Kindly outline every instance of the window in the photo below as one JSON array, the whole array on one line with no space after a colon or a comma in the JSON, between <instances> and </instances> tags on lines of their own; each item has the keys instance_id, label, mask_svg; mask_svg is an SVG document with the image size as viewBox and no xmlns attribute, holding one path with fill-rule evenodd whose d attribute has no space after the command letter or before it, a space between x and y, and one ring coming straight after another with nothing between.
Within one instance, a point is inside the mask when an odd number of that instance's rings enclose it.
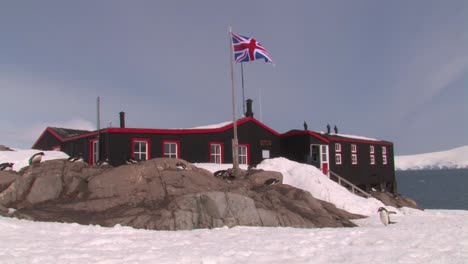
<instances>
[{"instance_id":1,"label":"window","mask_svg":"<svg viewBox=\"0 0 468 264\"><path fill-rule=\"evenodd\" d=\"M239 164L244 164L248 165L249 163L248 146L249 145L243 144L239 144L238 149L238 158Z\"/></svg>"},{"instance_id":2,"label":"window","mask_svg":"<svg viewBox=\"0 0 468 264\"><path fill-rule=\"evenodd\" d=\"M324 162L328 162L328 146L326 145L321 145L321 159L322 157L321 161L322 163Z\"/></svg>"},{"instance_id":3,"label":"window","mask_svg":"<svg viewBox=\"0 0 468 264\"><path fill-rule=\"evenodd\" d=\"M357 164L357 154L352 154L351 157L352 164L355 165Z\"/></svg>"},{"instance_id":4,"label":"window","mask_svg":"<svg viewBox=\"0 0 468 264\"><path fill-rule=\"evenodd\" d=\"M374 154L375 153L375 149L374 146L371 145L370 148L370 154Z\"/></svg>"},{"instance_id":5,"label":"window","mask_svg":"<svg viewBox=\"0 0 468 264\"><path fill-rule=\"evenodd\" d=\"M167 140L165 141L163 141L163 157L168 158L178 158L180 157L179 152L180 154L180 145L179 141L175 141Z\"/></svg>"},{"instance_id":6,"label":"window","mask_svg":"<svg viewBox=\"0 0 468 264\"><path fill-rule=\"evenodd\" d=\"M387 150L386 146L382 146L382 164L386 165L387 163Z\"/></svg>"},{"instance_id":7,"label":"window","mask_svg":"<svg viewBox=\"0 0 468 264\"><path fill-rule=\"evenodd\" d=\"M372 153L370 156L370 164L373 165L375 164L375 157Z\"/></svg>"},{"instance_id":8,"label":"window","mask_svg":"<svg viewBox=\"0 0 468 264\"><path fill-rule=\"evenodd\" d=\"M340 151L341 153L341 144L339 143L335 143L335 164L337 165L341 165L342 163L342 157Z\"/></svg>"},{"instance_id":9,"label":"window","mask_svg":"<svg viewBox=\"0 0 468 264\"><path fill-rule=\"evenodd\" d=\"M357 148L356 144L351 144L351 151L352 153L356 153L357 152Z\"/></svg>"},{"instance_id":10,"label":"window","mask_svg":"<svg viewBox=\"0 0 468 264\"><path fill-rule=\"evenodd\" d=\"M148 139L133 138L132 141L132 157L137 160L149 160L150 158L150 140Z\"/></svg>"},{"instance_id":11,"label":"window","mask_svg":"<svg viewBox=\"0 0 468 264\"><path fill-rule=\"evenodd\" d=\"M339 143L335 143L335 152L341 152L341 144Z\"/></svg>"},{"instance_id":12,"label":"window","mask_svg":"<svg viewBox=\"0 0 468 264\"><path fill-rule=\"evenodd\" d=\"M223 152L224 144L222 143L210 143L210 162L219 164L223 163Z\"/></svg>"},{"instance_id":13,"label":"window","mask_svg":"<svg viewBox=\"0 0 468 264\"><path fill-rule=\"evenodd\" d=\"M98 161L98 155L99 151L98 146L98 140L96 139L91 139L89 142L89 164L91 165L95 165Z\"/></svg>"},{"instance_id":14,"label":"window","mask_svg":"<svg viewBox=\"0 0 468 264\"><path fill-rule=\"evenodd\" d=\"M341 165L342 163L341 157L341 153L336 153L335 156L335 162L337 165Z\"/></svg>"}]
</instances>

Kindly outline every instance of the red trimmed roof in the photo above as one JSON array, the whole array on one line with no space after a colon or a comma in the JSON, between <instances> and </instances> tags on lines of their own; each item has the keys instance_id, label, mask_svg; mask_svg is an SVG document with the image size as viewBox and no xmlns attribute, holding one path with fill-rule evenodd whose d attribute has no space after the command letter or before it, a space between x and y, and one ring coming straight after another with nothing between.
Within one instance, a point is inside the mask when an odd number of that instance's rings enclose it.
<instances>
[{"instance_id":1,"label":"red trimmed roof","mask_svg":"<svg viewBox=\"0 0 468 264\"><path fill-rule=\"evenodd\" d=\"M99 131L102 133L119 133L142 134L201 134L216 133L220 133L233 128L233 124L232 122L224 126L215 128L201 128L179 129L162 129L140 128L106 128ZM63 133L57 133L56 128L51 127L47 127L45 131L41 135L37 141L33 144L33 148L41 139L45 135L47 131L59 140L59 141L63 142L97 135L97 131L90 131L82 133L73 136L65 137ZM259 121L253 117L247 117L236 121L238 126L249 122L253 122L276 136L280 136L280 134L274 130Z\"/></svg>"},{"instance_id":2,"label":"red trimmed roof","mask_svg":"<svg viewBox=\"0 0 468 264\"><path fill-rule=\"evenodd\" d=\"M307 130L292 130L281 135L282 137L286 137L300 135L309 135L318 139L328 144L329 142L329 140L321 135L313 131Z\"/></svg>"},{"instance_id":3,"label":"red trimmed roof","mask_svg":"<svg viewBox=\"0 0 468 264\"><path fill-rule=\"evenodd\" d=\"M253 117L246 117L237 121L238 126L249 122L253 122L278 137L287 137L301 135L309 135L318 139L327 144L332 141L362 143L370 144L387 145L392 146L392 142L377 140L367 140L354 138L350 138L327 134L323 134L308 130L292 130L282 134L279 133L267 126ZM177 135L188 134L197 134L220 133L233 128L233 122L220 127L212 128L200 128L178 129L162 129L140 128L106 128L99 131L102 133L118 133L141 134L173 134ZM42 138L48 132L62 142L94 136L98 134L98 131L92 131L74 130L50 127L47 127L35 143L32 146L33 149ZM74 133L63 133L63 131L70 131Z\"/></svg>"}]
</instances>

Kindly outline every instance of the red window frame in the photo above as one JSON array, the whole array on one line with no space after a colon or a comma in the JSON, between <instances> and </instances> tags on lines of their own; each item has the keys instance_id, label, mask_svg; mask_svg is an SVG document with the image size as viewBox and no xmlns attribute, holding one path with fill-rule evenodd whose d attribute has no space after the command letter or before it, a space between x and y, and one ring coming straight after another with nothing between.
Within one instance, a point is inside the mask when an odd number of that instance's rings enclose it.
<instances>
[{"instance_id":1,"label":"red window frame","mask_svg":"<svg viewBox=\"0 0 468 264\"><path fill-rule=\"evenodd\" d=\"M165 143L172 143L176 144L176 153L177 157L175 157L181 159L180 153L181 149L180 151L180 141L178 140L162 140L162 157L165 157L165 153L164 149Z\"/></svg>"},{"instance_id":2,"label":"red window frame","mask_svg":"<svg viewBox=\"0 0 468 264\"><path fill-rule=\"evenodd\" d=\"M216 163L213 161L212 150L212 145L220 145L220 161L222 165L224 162L224 143L222 142L209 142L209 159L211 163Z\"/></svg>"},{"instance_id":3,"label":"red window frame","mask_svg":"<svg viewBox=\"0 0 468 264\"><path fill-rule=\"evenodd\" d=\"M151 158L151 140L147 138L131 138L131 157L136 160L134 148L135 142L146 142L147 145L146 154L147 159L145 160L150 160Z\"/></svg>"}]
</instances>

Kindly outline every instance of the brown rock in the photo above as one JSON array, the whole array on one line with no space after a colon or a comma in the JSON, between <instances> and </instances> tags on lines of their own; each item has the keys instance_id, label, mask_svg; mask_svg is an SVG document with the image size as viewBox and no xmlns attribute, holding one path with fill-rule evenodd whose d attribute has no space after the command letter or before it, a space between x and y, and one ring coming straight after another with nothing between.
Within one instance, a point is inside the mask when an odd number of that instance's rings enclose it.
<instances>
[{"instance_id":1,"label":"brown rock","mask_svg":"<svg viewBox=\"0 0 468 264\"><path fill-rule=\"evenodd\" d=\"M242 171L236 179L227 181L214 177L212 173L194 166L186 161L173 159L155 159L136 164L104 169L97 167L91 167L83 163L74 163L63 160L47 161L29 167L4 182L10 185L0 193L0 206L18 208L13 216L44 221L76 222L83 224L97 224L105 226L128 225L137 228L165 230L189 230L197 228L231 227L236 225L257 226L328 227L355 226L349 219L361 217L338 209L334 205L316 199L308 192L283 184L267 186L263 184L264 180L271 178L282 180L282 175L276 172L258 171ZM176 166L180 161L185 165L185 169L181 169Z\"/></svg>"}]
</instances>

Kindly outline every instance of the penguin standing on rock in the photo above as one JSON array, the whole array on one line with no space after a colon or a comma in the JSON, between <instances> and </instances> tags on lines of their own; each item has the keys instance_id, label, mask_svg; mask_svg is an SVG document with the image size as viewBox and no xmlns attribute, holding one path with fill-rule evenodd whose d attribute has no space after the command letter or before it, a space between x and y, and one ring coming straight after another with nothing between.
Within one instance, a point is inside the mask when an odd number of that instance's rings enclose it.
<instances>
[{"instance_id":1,"label":"penguin standing on rock","mask_svg":"<svg viewBox=\"0 0 468 264\"><path fill-rule=\"evenodd\" d=\"M107 159L103 160L101 160L96 163L97 166L108 166L110 165L110 161Z\"/></svg>"},{"instance_id":2,"label":"penguin standing on rock","mask_svg":"<svg viewBox=\"0 0 468 264\"><path fill-rule=\"evenodd\" d=\"M264 183L266 185L274 185L280 182L278 181L280 180L273 178L269 178L271 179L267 179Z\"/></svg>"},{"instance_id":3,"label":"penguin standing on rock","mask_svg":"<svg viewBox=\"0 0 468 264\"><path fill-rule=\"evenodd\" d=\"M393 211L389 211L385 208L384 207L380 207L377 212L381 213L380 214L380 219L382 223L386 226L389 224L394 223L390 221L389 213L390 214L395 214L397 213Z\"/></svg>"},{"instance_id":4,"label":"penguin standing on rock","mask_svg":"<svg viewBox=\"0 0 468 264\"><path fill-rule=\"evenodd\" d=\"M0 171L11 171L13 168L14 163L1 163L0 166Z\"/></svg>"},{"instance_id":5,"label":"penguin standing on rock","mask_svg":"<svg viewBox=\"0 0 468 264\"><path fill-rule=\"evenodd\" d=\"M183 163L182 162L178 162L176 165L176 168L180 170L186 170L187 166Z\"/></svg>"},{"instance_id":6,"label":"penguin standing on rock","mask_svg":"<svg viewBox=\"0 0 468 264\"><path fill-rule=\"evenodd\" d=\"M127 162L125 163L129 165L133 164L137 164L139 161L130 157L128 158L127 158L125 162Z\"/></svg>"},{"instance_id":7,"label":"penguin standing on rock","mask_svg":"<svg viewBox=\"0 0 468 264\"><path fill-rule=\"evenodd\" d=\"M78 155L71 157L68 158L68 161L75 162L83 162L83 158L81 153L78 154Z\"/></svg>"},{"instance_id":8,"label":"penguin standing on rock","mask_svg":"<svg viewBox=\"0 0 468 264\"><path fill-rule=\"evenodd\" d=\"M30 157L29 162L28 160L29 164L30 165L38 163L42 162L41 161L43 156L45 156L44 152L41 152L37 153Z\"/></svg>"}]
</instances>

